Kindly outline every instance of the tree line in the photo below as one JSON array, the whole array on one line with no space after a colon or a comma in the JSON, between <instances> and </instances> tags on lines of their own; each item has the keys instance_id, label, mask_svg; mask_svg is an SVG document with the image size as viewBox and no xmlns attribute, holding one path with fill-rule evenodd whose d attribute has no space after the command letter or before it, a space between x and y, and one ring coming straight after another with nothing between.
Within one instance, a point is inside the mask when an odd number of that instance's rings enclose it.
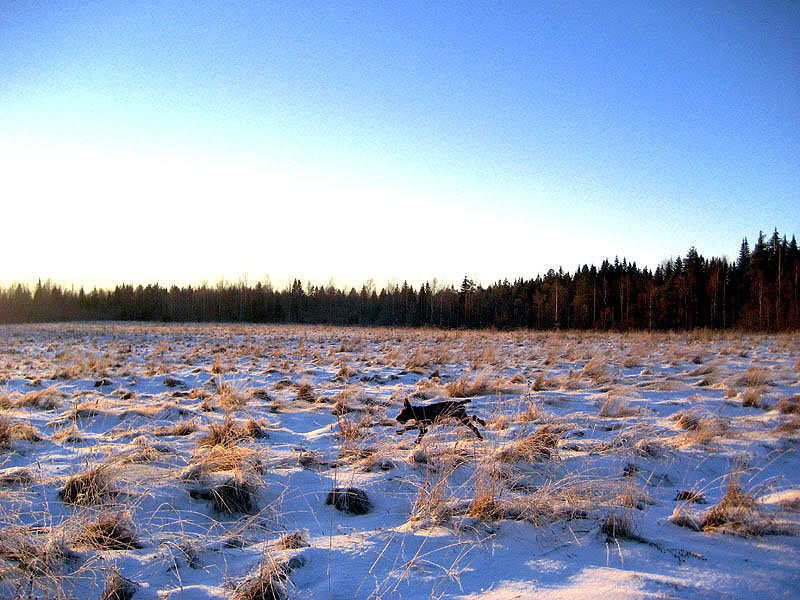
<instances>
[{"instance_id":1,"label":"tree line","mask_svg":"<svg viewBox=\"0 0 800 600\"><path fill-rule=\"evenodd\" d=\"M176 322L234 322L401 326L430 326L443 328L552 329L656 329L733 328L768 331L800 329L800 254L794 234L789 242L775 230L769 239L761 232L752 250L745 237L736 260L702 257L693 246L684 257L663 261L654 271L624 260L604 261L599 267L583 265L573 273L551 270L533 279L502 280L485 287L465 276L459 287L427 282L418 288L406 284L388 284L378 291L371 279L359 289L342 290L332 286L304 285L297 279L280 291L267 284L226 283L181 287L117 285L113 290L95 289L88 292L41 281L33 288L19 284L0 289L0 323L101 320Z\"/></svg>"}]
</instances>

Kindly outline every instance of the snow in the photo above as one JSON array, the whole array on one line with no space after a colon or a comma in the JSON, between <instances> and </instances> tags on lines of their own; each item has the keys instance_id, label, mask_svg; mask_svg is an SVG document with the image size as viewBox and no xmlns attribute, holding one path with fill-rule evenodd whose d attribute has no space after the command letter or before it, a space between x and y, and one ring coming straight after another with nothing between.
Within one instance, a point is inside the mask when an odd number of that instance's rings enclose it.
<instances>
[{"instance_id":1,"label":"snow","mask_svg":"<svg viewBox=\"0 0 800 600\"><path fill-rule=\"evenodd\" d=\"M15 434L0 452L0 597L99 597L113 568L138 586L134 599L227 598L267 560L277 564L289 598L329 599L693 598L796 598L800 596L800 460L800 416L788 408L800 391L800 336L706 332L678 333L482 332L282 326L170 325L115 323L0 326L0 412L10 425L29 424L39 433L39 441ZM436 401L465 386L473 393L467 411L488 421L481 442L463 425L435 425L415 448L416 431L397 436L395 417L407 396L415 405ZM77 535L88 522L110 511L131 513L140 547L123 550L88 548ZM94 505L68 505L57 495L67 477L101 465L109 467L115 492ZM238 473L254 483L256 510L249 514L216 512L203 492ZM700 531L677 524L676 513L697 524L737 489L749 503L738 518ZM232 450L202 445L210 427L228 419L240 427L252 419L267 436L240 435ZM344 514L324 501L335 486L365 490L373 506L366 515ZM186 435L156 435L157 428L193 421L197 430ZM76 556L53 560L42 548L60 539ZM554 447L523 446L545 427L554 435ZM217 453L235 465L196 471ZM282 550L281 538L296 531L306 543ZM31 394L53 394L52 409L38 407ZM611 536L602 529L611 518L629 529ZM676 499L679 492L698 494L705 503ZM301 383L309 383L310 397L297 397ZM30 480L11 481L22 467ZM74 427L78 442L59 434Z\"/></svg>"}]
</instances>

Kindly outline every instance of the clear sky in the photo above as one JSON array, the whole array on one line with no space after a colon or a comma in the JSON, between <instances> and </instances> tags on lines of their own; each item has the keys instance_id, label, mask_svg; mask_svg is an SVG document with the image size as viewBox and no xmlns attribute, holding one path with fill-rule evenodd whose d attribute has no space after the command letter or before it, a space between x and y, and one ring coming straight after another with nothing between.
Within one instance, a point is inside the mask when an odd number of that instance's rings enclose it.
<instances>
[{"instance_id":1,"label":"clear sky","mask_svg":"<svg viewBox=\"0 0 800 600\"><path fill-rule=\"evenodd\" d=\"M793 2L358 2L44 1L6 0L0 6L0 283L48 278L65 283L111 286L119 282L181 284L270 277L278 287L294 276L319 283L358 285L371 276L380 286L391 278L416 284L432 278L457 283L465 273L484 283L621 257L652 267L695 246L703 255L736 257L742 237L752 240L760 230L800 235L800 4Z\"/></svg>"}]
</instances>

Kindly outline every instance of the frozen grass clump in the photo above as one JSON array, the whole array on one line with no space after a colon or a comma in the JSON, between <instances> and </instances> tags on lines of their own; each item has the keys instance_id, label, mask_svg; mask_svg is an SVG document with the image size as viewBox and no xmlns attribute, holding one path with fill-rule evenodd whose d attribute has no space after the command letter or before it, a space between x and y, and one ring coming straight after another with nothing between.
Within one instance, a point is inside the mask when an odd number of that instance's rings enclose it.
<instances>
[{"instance_id":1,"label":"frozen grass clump","mask_svg":"<svg viewBox=\"0 0 800 600\"><path fill-rule=\"evenodd\" d=\"M638 536L635 530L635 525L632 516L629 512L613 512L605 517L601 523L600 532L610 539L617 539L619 538L633 540L637 540Z\"/></svg>"},{"instance_id":2,"label":"frozen grass clump","mask_svg":"<svg viewBox=\"0 0 800 600\"><path fill-rule=\"evenodd\" d=\"M316 397L314 393L313 385L309 382L300 382L298 385L296 395L296 400L308 402L312 403L316 401Z\"/></svg>"},{"instance_id":3,"label":"frozen grass clump","mask_svg":"<svg viewBox=\"0 0 800 600\"><path fill-rule=\"evenodd\" d=\"M235 421L228 416L221 422L211 423L208 428L208 432L197 440L198 446L206 448L216 446L232 446L236 444L244 438L262 437L266 437L266 433L262 429L255 421L251 419L243 423Z\"/></svg>"},{"instance_id":4,"label":"frozen grass clump","mask_svg":"<svg viewBox=\"0 0 800 600\"><path fill-rule=\"evenodd\" d=\"M737 379L735 383L739 386L750 387L763 387L772 383L772 375L769 370L764 368L750 367L745 374Z\"/></svg>"},{"instance_id":5,"label":"frozen grass clump","mask_svg":"<svg viewBox=\"0 0 800 600\"><path fill-rule=\"evenodd\" d=\"M791 414L796 415L800 415L800 395L796 395L791 397L784 397L779 400L776 407L781 414L787 415Z\"/></svg>"},{"instance_id":6,"label":"frozen grass clump","mask_svg":"<svg viewBox=\"0 0 800 600\"><path fill-rule=\"evenodd\" d=\"M157 436L186 436L197 431L198 427L195 421L191 420L192 421L181 421L173 425L158 427L152 432Z\"/></svg>"},{"instance_id":7,"label":"frozen grass clump","mask_svg":"<svg viewBox=\"0 0 800 600\"><path fill-rule=\"evenodd\" d=\"M139 585L123 576L116 568L111 568L106 578L103 591L99 600L131 600L139 589Z\"/></svg>"},{"instance_id":8,"label":"frozen grass clump","mask_svg":"<svg viewBox=\"0 0 800 600\"><path fill-rule=\"evenodd\" d=\"M373 506L367 494L363 490L353 487L337 487L327 493L325 504L332 505L338 510L347 514L358 515L362 515L371 511Z\"/></svg>"},{"instance_id":9,"label":"frozen grass clump","mask_svg":"<svg viewBox=\"0 0 800 600\"><path fill-rule=\"evenodd\" d=\"M15 402L18 407L31 408L42 410L54 410L60 407L63 399L68 396L53 386L44 389L30 392L19 397Z\"/></svg>"},{"instance_id":10,"label":"frozen grass clump","mask_svg":"<svg viewBox=\"0 0 800 600\"><path fill-rule=\"evenodd\" d=\"M604 402L598 414L602 418L622 418L639 415L640 411L631 407L627 401L621 398L613 396L609 396Z\"/></svg>"},{"instance_id":11,"label":"frozen grass clump","mask_svg":"<svg viewBox=\"0 0 800 600\"><path fill-rule=\"evenodd\" d=\"M277 548L280 550L287 550L298 549L310 546L304 533L300 531L295 531L295 532L284 535L277 541Z\"/></svg>"},{"instance_id":12,"label":"frozen grass clump","mask_svg":"<svg viewBox=\"0 0 800 600\"><path fill-rule=\"evenodd\" d=\"M230 471L234 472L238 471L251 472L258 475L263 474L264 468L259 452L255 449L234 445L218 445L205 449L201 448L193 454L186 468L182 471L180 478L185 481L202 481L210 474Z\"/></svg>"},{"instance_id":13,"label":"frozen grass clump","mask_svg":"<svg viewBox=\"0 0 800 600\"><path fill-rule=\"evenodd\" d=\"M484 370L479 373L471 380L465 376L462 376L458 379L446 385L445 389L448 396L454 398L464 398L490 394L494 392L496 383L490 371Z\"/></svg>"},{"instance_id":14,"label":"frozen grass clump","mask_svg":"<svg viewBox=\"0 0 800 600\"><path fill-rule=\"evenodd\" d=\"M252 514L258 511L257 495L258 485L254 479L241 472L237 472L231 477L210 489L213 510L219 513L226 514L241 513Z\"/></svg>"},{"instance_id":15,"label":"frozen grass clump","mask_svg":"<svg viewBox=\"0 0 800 600\"><path fill-rule=\"evenodd\" d=\"M287 578L287 569L278 563L270 557L266 557L260 562L256 572L235 586L232 596L232 600L284 600L288 597Z\"/></svg>"},{"instance_id":16,"label":"frozen grass clump","mask_svg":"<svg viewBox=\"0 0 800 600\"><path fill-rule=\"evenodd\" d=\"M726 492L722 499L708 510L700 520L701 529L723 529L742 532L754 532L756 523L755 515L756 503L754 497L743 489L740 483L738 474L728 474Z\"/></svg>"},{"instance_id":17,"label":"frozen grass clump","mask_svg":"<svg viewBox=\"0 0 800 600\"><path fill-rule=\"evenodd\" d=\"M113 484L111 469L105 465L101 465L69 477L58 494L61 500L68 504L87 506L103 502L115 496L117 492Z\"/></svg>"},{"instance_id":18,"label":"frozen grass clump","mask_svg":"<svg viewBox=\"0 0 800 600\"><path fill-rule=\"evenodd\" d=\"M762 396L762 388L758 387L751 387L746 390L742 397L742 407L764 408L761 398Z\"/></svg>"},{"instance_id":19,"label":"frozen grass clump","mask_svg":"<svg viewBox=\"0 0 800 600\"><path fill-rule=\"evenodd\" d=\"M8 418L4 416L0 416L0 450L11 450L13 441L23 441L38 442L42 439L35 427L30 424Z\"/></svg>"},{"instance_id":20,"label":"frozen grass clump","mask_svg":"<svg viewBox=\"0 0 800 600\"><path fill-rule=\"evenodd\" d=\"M33 473L29 468L23 467L5 469L4 471L0 472L0 488L5 487L27 485L33 483L35 479Z\"/></svg>"},{"instance_id":21,"label":"frozen grass clump","mask_svg":"<svg viewBox=\"0 0 800 600\"><path fill-rule=\"evenodd\" d=\"M135 526L131 514L127 511L115 511L107 510L101 512L92 520L82 526L75 538L75 544L99 550L129 550L143 547L138 540Z\"/></svg>"},{"instance_id":22,"label":"frozen grass clump","mask_svg":"<svg viewBox=\"0 0 800 600\"><path fill-rule=\"evenodd\" d=\"M523 461L536 462L534 461L551 459L556 455L560 435L552 425L544 425L528 436L501 447L494 453L494 457L502 463L513 463Z\"/></svg>"}]
</instances>

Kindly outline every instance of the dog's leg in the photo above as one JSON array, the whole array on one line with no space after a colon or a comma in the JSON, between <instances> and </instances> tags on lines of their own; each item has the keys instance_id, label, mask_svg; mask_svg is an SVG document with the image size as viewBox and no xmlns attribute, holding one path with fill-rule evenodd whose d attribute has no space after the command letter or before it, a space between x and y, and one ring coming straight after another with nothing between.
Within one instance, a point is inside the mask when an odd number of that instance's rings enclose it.
<instances>
[{"instance_id":1,"label":"dog's leg","mask_svg":"<svg viewBox=\"0 0 800 600\"><path fill-rule=\"evenodd\" d=\"M419 429L419 434L415 441L414 445L418 445L427 431L428 430L424 427L420 426Z\"/></svg>"},{"instance_id":2,"label":"dog's leg","mask_svg":"<svg viewBox=\"0 0 800 600\"><path fill-rule=\"evenodd\" d=\"M465 414L463 417L459 417L460 422L465 425L472 430L479 439L483 440L482 436L478 429L474 426L469 418Z\"/></svg>"},{"instance_id":3,"label":"dog's leg","mask_svg":"<svg viewBox=\"0 0 800 600\"><path fill-rule=\"evenodd\" d=\"M470 415L470 419L475 422L478 422L480 425L485 426L486 426L486 422L482 419L474 415Z\"/></svg>"},{"instance_id":4,"label":"dog's leg","mask_svg":"<svg viewBox=\"0 0 800 600\"><path fill-rule=\"evenodd\" d=\"M395 430L396 434L401 435L410 430L419 429L418 425L414 424L415 425L405 425L403 428Z\"/></svg>"}]
</instances>

